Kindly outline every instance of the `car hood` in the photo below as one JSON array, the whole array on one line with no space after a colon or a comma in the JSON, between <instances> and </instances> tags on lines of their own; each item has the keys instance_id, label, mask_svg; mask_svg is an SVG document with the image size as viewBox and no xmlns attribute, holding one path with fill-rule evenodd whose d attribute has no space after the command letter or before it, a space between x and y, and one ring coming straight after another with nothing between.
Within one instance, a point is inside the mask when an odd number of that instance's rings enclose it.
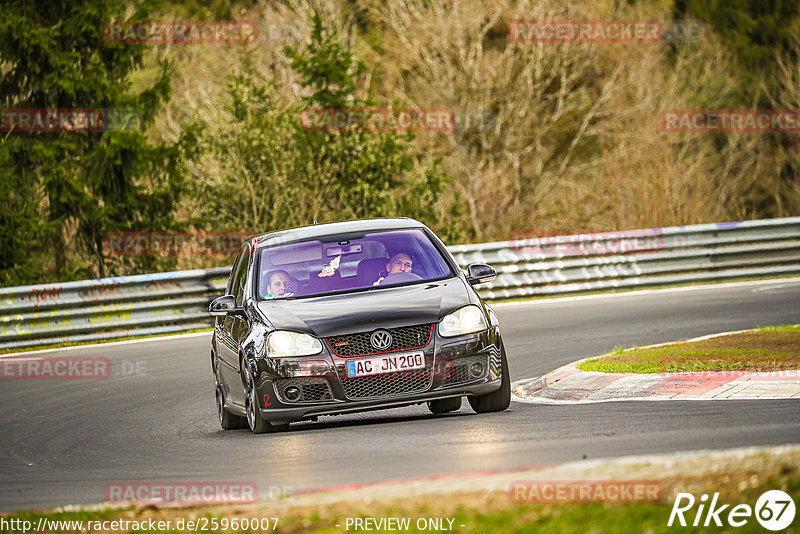
<instances>
[{"instance_id":1,"label":"car hood","mask_svg":"<svg viewBox=\"0 0 800 534\"><path fill-rule=\"evenodd\" d=\"M415 324L435 323L444 315L470 302L465 284L458 277L441 281L368 291L291 300L274 300L258 302L258 309L276 329L281 329L308 332L318 337L326 337L350 333Z\"/></svg>"}]
</instances>

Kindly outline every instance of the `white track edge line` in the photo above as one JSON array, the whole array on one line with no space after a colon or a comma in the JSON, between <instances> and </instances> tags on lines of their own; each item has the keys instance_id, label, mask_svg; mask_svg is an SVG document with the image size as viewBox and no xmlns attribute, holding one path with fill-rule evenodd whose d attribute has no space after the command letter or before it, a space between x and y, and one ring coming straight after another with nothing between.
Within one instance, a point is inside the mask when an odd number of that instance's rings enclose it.
<instances>
[{"instance_id":1,"label":"white track edge line","mask_svg":"<svg viewBox=\"0 0 800 534\"><path fill-rule=\"evenodd\" d=\"M605 399L568 401L549 399L524 399L512 393L512 400L516 402L527 404L552 405L581 405L631 401L647 401L651 402L670 401L757 401L784 400L795 400L800 401L800 397L722 397L718 398L710 397L692 397L670 398L659 398L637 397Z\"/></svg>"},{"instance_id":2,"label":"white track edge line","mask_svg":"<svg viewBox=\"0 0 800 534\"><path fill-rule=\"evenodd\" d=\"M778 278L762 280L695 285L670 288L629 290L621 292L596 294L597 295L581 295L561 297L549 297L546 295L531 296L528 300L523 300L511 302L493 302L489 304L493 308L499 308L520 305L542 304L556 302L564 302L624 297L629 296L691 291L719 288L744 287L752 285L756 285L780 283L791 283L800 282L800 277L793 277L789 278Z\"/></svg>"},{"instance_id":3,"label":"white track edge line","mask_svg":"<svg viewBox=\"0 0 800 534\"><path fill-rule=\"evenodd\" d=\"M150 337L130 340L112 341L101 343L96 343L76 345L35 350L4 354L0 355L0 359L15 357L20 357L33 356L44 353L48 353L58 351L65 351L100 347L104 347L134 344L145 342L189 338L209 335L214 331L211 326L208 331Z\"/></svg>"}]
</instances>

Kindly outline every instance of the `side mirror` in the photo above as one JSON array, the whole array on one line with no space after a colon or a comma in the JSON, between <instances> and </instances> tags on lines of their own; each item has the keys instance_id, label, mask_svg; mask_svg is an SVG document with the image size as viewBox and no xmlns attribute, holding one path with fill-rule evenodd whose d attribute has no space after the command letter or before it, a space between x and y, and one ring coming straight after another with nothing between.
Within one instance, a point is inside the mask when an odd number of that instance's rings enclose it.
<instances>
[{"instance_id":1,"label":"side mirror","mask_svg":"<svg viewBox=\"0 0 800 534\"><path fill-rule=\"evenodd\" d=\"M224 295L213 300L210 304L208 308L209 313L213 316L224 316L233 311L236 310L236 301L234 295Z\"/></svg>"},{"instance_id":2,"label":"side mirror","mask_svg":"<svg viewBox=\"0 0 800 534\"><path fill-rule=\"evenodd\" d=\"M477 263L468 265L468 275L467 279L471 285L475 285L493 280L496 276L496 271L490 265L484 264Z\"/></svg>"}]
</instances>

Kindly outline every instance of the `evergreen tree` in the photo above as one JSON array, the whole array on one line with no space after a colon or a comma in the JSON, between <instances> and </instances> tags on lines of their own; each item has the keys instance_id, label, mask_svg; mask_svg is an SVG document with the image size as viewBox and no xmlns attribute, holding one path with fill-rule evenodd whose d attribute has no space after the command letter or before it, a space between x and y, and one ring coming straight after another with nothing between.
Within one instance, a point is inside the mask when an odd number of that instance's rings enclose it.
<instances>
[{"instance_id":1,"label":"evergreen tree","mask_svg":"<svg viewBox=\"0 0 800 534\"><path fill-rule=\"evenodd\" d=\"M246 63L242 71L249 74L234 77L228 90L230 122L223 132L208 139L210 152L217 156L223 171L204 192L207 220L216 220L224 229L262 232L318 222L371 217L406 216L418 218L443 232L446 240L459 237L451 229L438 227L437 202L448 180L437 160L421 157L416 161L413 133L361 131L315 131L304 128L300 118L303 111L313 109L362 109L376 104L356 97L356 80L364 68L333 29L327 28L320 16L315 15L310 43L301 50L285 49L301 82L310 94L289 107L275 103L276 81L260 79Z\"/></svg>"},{"instance_id":2,"label":"evergreen tree","mask_svg":"<svg viewBox=\"0 0 800 534\"><path fill-rule=\"evenodd\" d=\"M109 231L166 229L174 225L172 212L183 185L181 160L194 149L191 134L173 145L151 143L144 134L160 106L170 97L169 64L160 60L155 78L144 88L134 87L130 76L141 67L147 49L143 45L115 44L104 39L104 26L124 12L122 0L83 0L79 2L31 2L24 0L3 0L0 4L0 109L80 109L103 110L104 131L10 132L0 148L0 158L4 163L0 191L6 199L9 227L15 230L0 236L0 275L5 283L30 283L108 274L102 239ZM130 17L134 20L147 19L149 11L146 2ZM93 267L80 260L80 253L92 259ZM77 242L79 255L70 254L73 240Z\"/></svg>"}]
</instances>

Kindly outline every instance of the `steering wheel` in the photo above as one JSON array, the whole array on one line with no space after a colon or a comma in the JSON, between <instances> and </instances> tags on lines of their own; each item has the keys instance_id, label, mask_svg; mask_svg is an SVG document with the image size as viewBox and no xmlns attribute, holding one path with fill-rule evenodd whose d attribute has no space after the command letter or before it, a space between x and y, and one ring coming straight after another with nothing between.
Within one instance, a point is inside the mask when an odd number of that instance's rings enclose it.
<instances>
[{"instance_id":1,"label":"steering wheel","mask_svg":"<svg viewBox=\"0 0 800 534\"><path fill-rule=\"evenodd\" d=\"M381 285L390 284L395 284L414 281L420 280L423 278L417 274L406 272L400 272L391 274L385 277L381 283Z\"/></svg>"}]
</instances>

